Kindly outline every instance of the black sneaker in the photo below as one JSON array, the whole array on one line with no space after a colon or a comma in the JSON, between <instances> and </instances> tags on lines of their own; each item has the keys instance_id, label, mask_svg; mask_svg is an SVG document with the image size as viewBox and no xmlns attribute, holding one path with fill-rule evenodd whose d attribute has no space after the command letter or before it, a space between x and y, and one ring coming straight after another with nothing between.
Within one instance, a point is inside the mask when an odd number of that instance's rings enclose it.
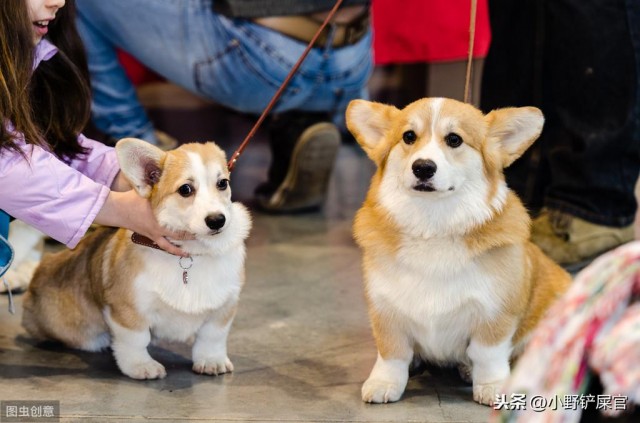
<instances>
[{"instance_id":1,"label":"black sneaker","mask_svg":"<svg viewBox=\"0 0 640 423\"><path fill-rule=\"evenodd\" d=\"M340 133L335 125L327 121L327 114L297 113L287 114L286 119L274 119L269 141L272 153L272 160L268 176L268 181L260 185L255 192L258 205L262 210L274 213L293 213L315 211L323 205L332 171L340 144Z\"/></svg>"}]
</instances>

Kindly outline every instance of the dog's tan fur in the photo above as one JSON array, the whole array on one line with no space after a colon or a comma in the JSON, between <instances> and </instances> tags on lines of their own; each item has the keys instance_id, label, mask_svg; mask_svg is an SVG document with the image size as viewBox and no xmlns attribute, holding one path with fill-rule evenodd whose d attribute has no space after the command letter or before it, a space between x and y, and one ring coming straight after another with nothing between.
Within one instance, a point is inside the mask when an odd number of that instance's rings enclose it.
<instances>
[{"instance_id":1,"label":"dog's tan fur","mask_svg":"<svg viewBox=\"0 0 640 423\"><path fill-rule=\"evenodd\" d=\"M504 109L484 115L472 106L448 99L422 99L399 111L395 107L359 100L353 101L347 111L347 126L377 167L367 197L354 222L354 236L362 250L365 292L371 324L379 355L371 375L363 387L363 400L370 402L398 401L406 385L408 367L415 354L440 364L456 364L473 369L474 400L490 405L508 373L508 364L522 349L528 335L550 305L568 286L571 277L529 241L530 219L518 197L505 187L503 171L529 147L539 135L544 118L536 108ZM403 185L413 160L426 151L437 151L441 161L451 169L451 192L417 192ZM470 166L477 166L476 181L456 182L456 172L467 172ZM461 136L464 141L462 148L447 148L444 136L452 132ZM414 130L418 139L412 144L403 143L403 133ZM406 291L424 292L426 306ZM459 208L462 217L455 222L447 213L455 214ZM398 200L411 207L410 211L402 210ZM461 287L459 300L452 286ZM471 183L475 189L465 191L464 186Z\"/></svg>"},{"instance_id":2,"label":"dog's tan fur","mask_svg":"<svg viewBox=\"0 0 640 423\"><path fill-rule=\"evenodd\" d=\"M184 342L194 335L197 343L204 330L219 331L220 339L208 340L212 346L194 347L194 372L215 374L233 370L226 354L226 334L235 314L239 292L244 282L244 241L251 225L247 210L238 203L231 203L229 188L220 191L216 182L228 177L224 153L214 144L187 144L167 154L140 140L125 140L117 145L122 170L141 195L146 196L161 224L196 234L196 240L182 242L182 248L193 255L194 260L188 284L184 286L179 258L159 250L133 243L129 230L101 227L90 234L73 250L66 250L45 257L35 274L24 300L23 325L30 334L38 338L58 340L73 348L95 351L111 345L121 370L129 376L140 379L162 377L166 374L163 367L148 356L146 349L149 332ZM226 216L226 223L219 233L213 233L198 217L207 217L207 207ZM210 303L196 303L187 296L190 290L195 293L220 290L220 298L211 297ZM185 199L175 191L186 182L192 183L197 193ZM161 285L178 295L186 295L185 299L168 304ZM175 325L175 330L165 329L166 325ZM185 217L194 217L189 223Z\"/></svg>"}]
</instances>

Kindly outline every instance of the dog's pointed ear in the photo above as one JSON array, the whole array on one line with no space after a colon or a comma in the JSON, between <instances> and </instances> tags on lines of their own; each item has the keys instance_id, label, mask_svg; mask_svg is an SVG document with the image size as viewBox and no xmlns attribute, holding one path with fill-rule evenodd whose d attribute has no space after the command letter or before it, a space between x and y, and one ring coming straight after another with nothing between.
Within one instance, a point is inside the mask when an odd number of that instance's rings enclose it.
<instances>
[{"instance_id":1,"label":"dog's pointed ear","mask_svg":"<svg viewBox=\"0 0 640 423\"><path fill-rule=\"evenodd\" d=\"M489 133L488 131L489 142L498 148L502 159L502 164L504 168L508 167L528 149L538 137L542 130L544 122L544 117L542 113L538 108L532 107L521 107L517 108L505 108L492 111L485 116L489 125Z\"/></svg>"},{"instance_id":2,"label":"dog's pointed ear","mask_svg":"<svg viewBox=\"0 0 640 423\"><path fill-rule=\"evenodd\" d=\"M400 111L396 107L380 103L363 100L354 100L350 102L346 111L346 121L347 127L360 145L371 159L377 164L381 161L383 153L380 152L379 148L382 144L386 133L390 128L396 116Z\"/></svg>"},{"instance_id":3,"label":"dog's pointed ear","mask_svg":"<svg viewBox=\"0 0 640 423\"><path fill-rule=\"evenodd\" d=\"M115 147L118 160L122 171L135 190L143 197L148 198L151 192L152 187L158 182L162 173L162 164L166 153L157 147L143 140L132 138L127 138L119 140Z\"/></svg>"}]
</instances>

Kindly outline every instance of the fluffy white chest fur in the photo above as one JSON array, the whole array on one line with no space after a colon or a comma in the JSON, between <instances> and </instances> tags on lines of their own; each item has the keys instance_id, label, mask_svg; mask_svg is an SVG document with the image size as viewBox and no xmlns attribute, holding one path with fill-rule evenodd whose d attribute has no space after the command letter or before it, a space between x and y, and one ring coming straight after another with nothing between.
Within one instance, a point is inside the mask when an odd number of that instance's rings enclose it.
<instances>
[{"instance_id":1,"label":"fluffy white chest fur","mask_svg":"<svg viewBox=\"0 0 640 423\"><path fill-rule=\"evenodd\" d=\"M139 312L149 319L153 333L158 337L176 340L184 340L196 332L205 320L215 311L219 309L230 300L237 301L240 292L244 258L244 247L232 249L222 256L195 256L190 268L186 270L188 274L188 283L183 283L183 271L178 258L156 250L144 251L145 268L135 280L136 299ZM190 259L182 259L183 267L189 267Z\"/></svg>"},{"instance_id":2,"label":"fluffy white chest fur","mask_svg":"<svg viewBox=\"0 0 640 423\"><path fill-rule=\"evenodd\" d=\"M491 294L494 281L492 274L483 270L472 258L467 255L465 245L453 238L433 238L426 240L404 238L397 254L377 262L370 271L368 288L371 300L380 307L392 307L396 313L402 314L410 325L410 331L413 335L423 357L432 361L441 362L463 361L474 321L489 319L499 312L499 299Z\"/></svg>"}]
</instances>

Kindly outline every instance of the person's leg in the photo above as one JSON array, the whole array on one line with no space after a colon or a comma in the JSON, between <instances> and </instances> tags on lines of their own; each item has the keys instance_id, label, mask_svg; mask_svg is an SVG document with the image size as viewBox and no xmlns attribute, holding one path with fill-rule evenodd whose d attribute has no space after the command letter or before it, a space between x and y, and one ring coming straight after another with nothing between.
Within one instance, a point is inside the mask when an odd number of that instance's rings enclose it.
<instances>
[{"instance_id":1,"label":"person's leg","mask_svg":"<svg viewBox=\"0 0 640 423\"><path fill-rule=\"evenodd\" d=\"M92 81L94 122L99 129L113 137L134 136L154 141L153 127L137 97L134 89L116 55L117 48L129 53L146 66L169 80L195 92L194 63L209 55L211 43L207 38L219 39L219 35L213 17L210 0L187 0L183 1L161 0L78 0L78 28L87 50Z\"/></svg>"},{"instance_id":2,"label":"person's leg","mask_svg":"<svg viewBox=\"0 0 640 423\"><path fill-rule=\"evenodd\" d=\"M638 18L631 22L624 0L599 1L571 0L547 1L548 12L545 69L545 81L549 81L545 102L549 143L554 147L548 152L552 178L547 194L547 206L565 211L597 224L620 227L632 223L636 205L633 196L633 187L640 167L637 118L633 113L637 111L638 93L638 71L636 67L634 46L632 42L629 23L636 26L640 25Z\"/></svg>"},{"instance_id":3,"label":"person's leg","mask_svg":"<svg viewBox=\"0 0 640 423\"><path fill-rule=\"evenodd\" d=\"M303 97L309 99L296 110L278 113L274 115L269 128L269 137L272 159L268 174L268 180L256 189L258 204L262 209L272 212L295 212L317 210L324 201L341 139L341 131L345 131L344 116L348 103L355 98L368 98L366 85L372 69L372 59L370 45L370 34L354 45L334 49L330 46L314 49L316 64L298 76L298 83L305 87ZM287 110L292 102L282 102L279 108Z\"/></svg>"},{"instance_id":4,"label":"person's leg","mask_svg":"<svg viewBox=\"0 0 640 423\"><path fill-rule=\"evenodd\" d=\"M96 107L102 115L115 115L128 113L134 109L135 97L125 96L128 105L115 94L131 93L130 84L115 59L115 47L125 50L149 68L171 81L197 94L237 111L256 114L264 109L304 50L307 45L245 19L229 19L212 11L212 0L111 0L107 2L99 0L78 0L79 27L87 45L93 81L96 86ZM278 113L293 110L320 112L335 111L335 100L341 90L363 90L371 67L371 34L354 44L329 52L319 47L312 50L280 99L274 111ZM325 65L330 61L341 64L341 67ZM107 88L116 86L117 93Z\"/></svg>"},{"instance_id":5,"label":"person's leg","mask_svg":"<svg viewBox=\"0 0 640 423\"><path fill-rule=\"evenodd\" d=\"M545 205L550 212L534 222L533 240L560 263L570 264L589 258L631 239L633 235L632 224L636 208L633 189L640 167L640 156L638 104L639 74L637 63L640 54L637 29L640 25L640 16L637 2L615 1L554 0L546 2L545 25L544 85L542 110L547 118L541 141L549 148L546 152L551 178L546 194Z\"/></svg>"},{"instance_id":6,"label":"person's leg","mask_svg":"<svg viewBox=\"0 0 640 423\"><path fill-rule=\"evenodd\" d=\"M541 107L542 99L542 49L544 21L542 14L544 2L536 0L524 0L516 2L509 0L489 0L489 13L492 32L492 38L490 48L484 62L482 77L480 107L485 114L496 108L532 106ZM516 192L531 212L535 214L543 207L543 191L549 180L546 164L541 153L543 149L543 139L538 139L525 154L505 170L508 186Z\"/></svg>"},{"instance_id":7,"label":"person's leg","mask_svg":"<svg viewBox=\"0 0 640 423\"><path fill-rule=\"evenodd\" d=\"M227 40L221 51L212 53L195 64L194 69L196 92L203 96L240 112L258 114L262 112L286 78L288 74L305 50L307 43L299 41L248 20L237 19L233 20L218 15L216 19ZM326 49L322 45L312 49L283 92L274 109L274 114L292 111L302 111L340 114L339 100L348 96L355 99L365 87L372 67L371 34L369 33L354 44L335 49ZM338 124L344 117L336 117Z\"/></svg>"},{"instance_id":8,"label":"person's leg","mask_svg":"<svg viewBox=\"0 0 640 423\"><path fill-rule=\"evenodd\" d=\"M78 30L86 47L89 67L92 78L92 110L93 124L101 131L108 135L117 139L129 136L144 139L155 144L157 143L153 134L153 127L137 97L135 89L118 60L115 47L80 14L77 23ZM84 4L80 0L79 4L80 8Z\"/></svg>"},{"instance_id":9,"label":"person's leg","mask_svg":"<svg viewBox=\"0 0 640 423\"><path fill-rule=\"evenodd\" d=\"M128 45L127 41L134 41L142 37L155 40L148 31L154 26L151 19L165 20L167 15L158 14L151 10L151 2L156 6L166 5L164 1L115 1L106 2L87 0L79 0L77 26L86 48L92 81L92 108L93 122L99 130L116 139L128 136L142 138L155 144L159 143L154 133L154 129L137 97L135 89L125 72L116 54L116 47L127 49ZM146 18L142 19L143 14Z\"/></svg>"}]
</instances>

